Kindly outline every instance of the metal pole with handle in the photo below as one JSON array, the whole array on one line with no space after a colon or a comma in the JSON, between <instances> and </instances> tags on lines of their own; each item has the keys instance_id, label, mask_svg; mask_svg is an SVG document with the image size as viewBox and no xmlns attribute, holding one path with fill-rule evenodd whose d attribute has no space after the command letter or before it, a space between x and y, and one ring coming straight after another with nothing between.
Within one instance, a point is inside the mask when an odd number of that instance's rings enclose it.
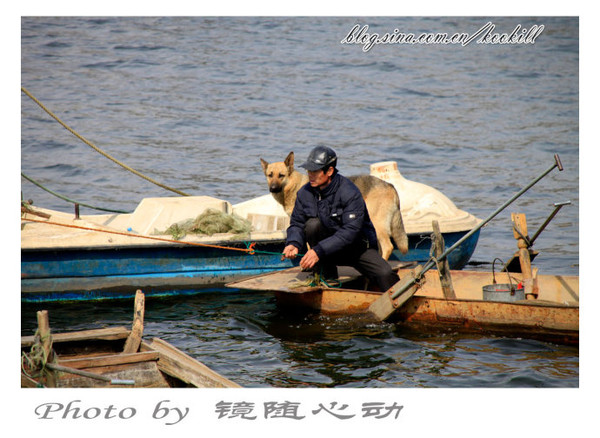
<instances>
[{"instance_id":1,"label":"metal pole with handle","mask_svg":"<svg viewBox=\"0 0 600 438\"><path fill-rule=\"evenodd\" d=\"M369 307L369 312L378 320L382 321L386 319L390 316L415 293L417 289L416 285L425 273L436 265L435 260L431 259L422 267L418 266L413 276L407 276L387 291ZM517 199L554 169L557 168L562 171L563 167L558 154L554 154L554 164L541 174L508 200L500 207L445 251L438 257L438 261L442 261L453 251L480 229L494 218L508 206Z\"/></svg>"}]
</instances>

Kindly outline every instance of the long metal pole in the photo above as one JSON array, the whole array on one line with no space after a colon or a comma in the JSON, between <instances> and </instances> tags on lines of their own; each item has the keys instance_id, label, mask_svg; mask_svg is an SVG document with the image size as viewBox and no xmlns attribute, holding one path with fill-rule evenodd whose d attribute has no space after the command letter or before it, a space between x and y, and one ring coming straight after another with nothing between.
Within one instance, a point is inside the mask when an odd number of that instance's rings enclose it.
<instances>
[{"instance_id":1,"label":"long metal pole","mask_svg":"<svg viewBox=\"0 0 600 438\"><path fill-rule=\"evenodd\" d=\"M542 225L540 227L534 235L528 242L528 246L531 247L537 238L550 222L556 215L561 208L566 205L570 205L572 201L565 201L567 202L555 203L554 202L555 209Z\"/></svg>"},{"instance_id":2,"label":"long metal pole","mask_svg":"<svg viewBox=\"0 0 600 438\"><path fill-rule=\"evenodd\" d=\"M453 251L476 232L493 219L509 205L517 199L554 169L554 168L558 167L559 171L563 170L562 164L557 153L554 156L555 162L554 164L517 193L507 201L500 207L485 219L481 223L466 234L453 245L442 253L437 259L439 262L443 260ZM432 260L429 260L423 268L420 274L412 281L397 291L392 295L392 299L395 299L412 286L430 269L437 264Z\"/></svg>"}]
</instances>

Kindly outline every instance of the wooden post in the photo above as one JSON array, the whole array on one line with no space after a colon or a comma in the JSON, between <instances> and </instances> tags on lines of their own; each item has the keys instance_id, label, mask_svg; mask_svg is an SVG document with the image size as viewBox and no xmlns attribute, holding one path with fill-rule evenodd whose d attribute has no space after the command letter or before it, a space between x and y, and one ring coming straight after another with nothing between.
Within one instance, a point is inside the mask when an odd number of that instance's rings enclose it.
<instances>
[{"instance_id":1,"label":"wooden post","mask_svg":"<svg viewBox=\"0 0 600 438\"><path fill-rule=\"evenodd\" d=\"M43 350L44 358L44 367L45 364L53 361L52 339L50 330L49 319L47 310L42 310L37 312L38 332L39 340ZM52 371L46 372L46 386L51 387L56 387L56 376Z\"/></svg>"},{"instance_id":2,"label":"wooden post","mask_svg":"<svg viewBox=\"0 0 600 438\"><path fill-rule=\"evenodd\" d=\"M525 293L527 299L535 299L533 287L533 280L530 255L528 245L526 238L528 238L526 218L525 214L517 213L511 213L511 218L513 222L514 230L514 236L517 240L519 258Z\"/></svg>"},{"instance_id":3,"label":"wooden post","mask_svg":"<svg viewBox=\"0 0 600 438\"><path fill-rule=\"evenodd\" d=\"M126 340L123 353L136 353L138 350L142 339L144 319L145 295L141 290L137 290L136 293L134 307L134 319L131 332Z\"/></svg>"},{"instance_id":4,"label":"wooden post","mask_svg":"<svg viewBox=\"0 0 600 438\"><path fill-rule=\"evenodd\" d=\"M447 256L444 260L437 262L438 272L445 299L456 299L455 291L454 291L451 277L448 259ZM432 244L434 252L434 256L437 258L441 256L445 250L445 243L442 234L441 235L439 224L437 220L433 220L432 223L433 231L432 238Z\"/></svg>"}]
</instances>

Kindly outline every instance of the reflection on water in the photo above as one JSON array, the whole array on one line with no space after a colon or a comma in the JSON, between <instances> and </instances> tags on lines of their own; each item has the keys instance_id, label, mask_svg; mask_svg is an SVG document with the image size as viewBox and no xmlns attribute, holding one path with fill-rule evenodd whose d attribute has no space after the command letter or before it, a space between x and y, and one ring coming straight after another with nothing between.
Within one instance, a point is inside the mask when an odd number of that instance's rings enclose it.
<instances>
[{"instance_id":1,"label":"reflection on water","mask_svg":"<svg viewBox=\"0 0 600 438\"><path fill-rule=\"evenodd\" d=\"M227 377L246 387L578 387L578 349L530 340L486 337L448 331L423 333L389 323L368 323L360 317L335 317L312 314L292 314L280 312L271 295L252 292L209 293L178 299L147 299L146 305L145 337L161 337ZM88 303L44 305L49 311L52 330L56 332L119 325L130 326L132 319L132 306L125 302L113 303ZM32 334L35 330L35 312L40 306L26 305L22 314L22 335Z\"/></svg>"}]
</instances>

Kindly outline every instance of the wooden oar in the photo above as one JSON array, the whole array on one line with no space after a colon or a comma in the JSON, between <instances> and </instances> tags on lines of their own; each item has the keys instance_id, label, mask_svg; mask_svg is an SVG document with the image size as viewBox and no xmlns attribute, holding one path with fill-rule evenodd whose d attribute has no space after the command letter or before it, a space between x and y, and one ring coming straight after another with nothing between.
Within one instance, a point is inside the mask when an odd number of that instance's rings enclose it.
<instances>
[{"instance_id":1,"label":"wooden oar","mask_svg":"<svg viewBox=\"0 0 600 438\"><path fill-rule=\"evenodd\" d=\"M418 282L427 271L437 265L431 258L423 267L419 266L413 271L412 275L405 277L387 291L379 298L370 305L368 311L376 320L383 321L387 319L411 297L418 290ZM517 193L494 212L460 239L436 259L439 261L444 260L447 256L480 229L489 222L513 202L554 169L558 167L559 171L564 170L558 154L554 154L554 164Z\"/></svg>"}]
</instances>

